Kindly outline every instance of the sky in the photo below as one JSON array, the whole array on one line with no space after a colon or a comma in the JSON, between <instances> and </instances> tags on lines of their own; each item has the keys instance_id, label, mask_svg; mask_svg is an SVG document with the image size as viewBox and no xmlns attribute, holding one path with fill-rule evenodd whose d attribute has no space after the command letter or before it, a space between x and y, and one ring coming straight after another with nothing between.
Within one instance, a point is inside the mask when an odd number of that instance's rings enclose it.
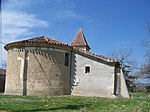
<instances>
[{"instance_id":1,"label":"sky","mask_svg":"<svg viewBox=\"0 0 150 112\"><path fill-rule=\"evenodd\" d=\"M3 48L5 44L16 41L20 40L27 39L39 36L47 36L53 38L62 42L71 43L78 29L81 27L87 40L92 52L106 56L107 56L108 52L124 48L132 49L133 51L132 57L140 64L144 63L144 50L141 45L141 41L149 39L148 33L146 29L146 23L150 18L150 0L2 0L1 15L2 13L1 38L1 54L0 63L6 60L6 52Z\"/></svg>"}]
</instances>

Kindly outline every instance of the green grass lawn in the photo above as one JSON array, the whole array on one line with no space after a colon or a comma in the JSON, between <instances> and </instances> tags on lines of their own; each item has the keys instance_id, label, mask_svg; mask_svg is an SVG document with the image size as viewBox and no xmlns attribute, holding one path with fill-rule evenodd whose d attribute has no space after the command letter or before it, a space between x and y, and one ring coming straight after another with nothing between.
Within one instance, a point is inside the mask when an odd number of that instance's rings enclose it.
<instances>
[{"instance_id":1,"label":"green grass lawn","mask_svg":"<svg viewBox=\"0 0 150 112\"><path fill-rule=\"evenodd\" d=\"M0 95L0 112L44 112L48 112L46 111L53 112L150 112L150 97L147 95L143 93L133 93L131 94L132 98L130 99L111 99L107 98L89 97L69 96L25 96L12 96Z\"/></svg>"}]
</instances>

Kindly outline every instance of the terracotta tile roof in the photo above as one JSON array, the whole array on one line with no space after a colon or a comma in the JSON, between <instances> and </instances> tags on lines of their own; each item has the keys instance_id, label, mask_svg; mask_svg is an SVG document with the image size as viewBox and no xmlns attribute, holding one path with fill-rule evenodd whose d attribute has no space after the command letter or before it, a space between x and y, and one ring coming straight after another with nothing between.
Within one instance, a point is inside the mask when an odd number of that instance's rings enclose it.
<instances>
[{"instance_id":1,"label":"terracotta tile roof","mask_svg":"<svg viewBox=\"0 0 150 112\"><path fill-rule=\"evenodd\" d=\"M33 38L27 40L19 41L19 43L32 43L30 44L35 43L49 43L63 45L69 45L66 43L64 43L53 39L46 36L42 36Z\"/></svg>"},{"instance_id":2,"label":"terracotta tile roof","mask_svg":"<svg viewBox=\"0 0 150 112\"><path fill-rule=\"evenodd\" d=\"M83 32L81 28L80 28L74 38L71 44L70 45L74 47L81 46L87 46L90 50L90 48L87 42Z\"/></svg>"},{"instance_id":3,"label":"terracotta tile roof","mask_svg":"<svg viewBox=\"0 0 150 112\"><path fill-rule=\"evenodd\" d=\"M21 42L42 42L49 43L62 44L66 44L53 39L46 36L40 36L42 37L37 37L26 40L20 41Z\"/></svg>"},{"instance_id":4,"label":"terracotta tile roof","mask_svg":"<svg viewBox=\"0 0 150 112\"><path fill-rule=\"evenodd\" d=\"M15 42L9 43L5 46L3 47L7 50L12 47L23 46L43 46L54 45L58 45L62 46L71 47L69 44L61 42L58 41L53 39L46 36L39 36L41 37L37 37L25 40Z\"/></svg>"},{"instance_id":5,"label":"terracotta tile roof","mask_svg":"<svg viewBox=\"0 0 150 112\"><path fill-rule=\"evenodd\" d=\"M84 56L88 56L87 57L96 59L97 61L102 60L109 63L118 63L118 62L112 59L105 56L102 56L102 55L90 52L89 51L81 50L76 49L76 53L77 52L84 55Z\"/></svg>"},{"instance_id":6,"label":"terracotta tile roof","mask_svg":"<svg viewBox=\"0 0 150 112\"><path fill-rule=\"evenodd\" d=\"M46 36L39 36L41 37L37 37L25 40L20 41L7 44L4 48L7 50L8 50L13 47L32 46L45 46L47 47L53 45L59 46L59 48L63 48L62 46L66 47L64 48L69 48L71 51L71 49L77 52L78 53L90 58L98 60L102 60L109 63L113 63L116 62L116 61L107 57L97 54L87 51L83 50L78 50L80 49L75 48L72 46L71 46L68 44L61 42L58 41L53 39Z\"/></svg>"}]
</instances>

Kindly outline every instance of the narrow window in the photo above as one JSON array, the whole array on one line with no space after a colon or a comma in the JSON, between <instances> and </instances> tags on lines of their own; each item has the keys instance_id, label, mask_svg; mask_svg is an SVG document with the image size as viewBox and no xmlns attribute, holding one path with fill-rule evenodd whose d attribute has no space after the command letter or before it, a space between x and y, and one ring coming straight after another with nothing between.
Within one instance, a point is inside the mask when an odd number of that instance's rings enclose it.
<instances>
[{"instance_id":1,"label":"narrow window","mask_svg":"<svg viewBox=\"0 0 150 112\"><path fill-rule=\"evenodd\" d=\"M67 53L65 53L65 58L64 62L65 60L64 64L65 66L69 66L69 54Z\"/></svg>"},{"instance_id":2,"label":"narrow window","mask_svg":"<svg viewBox=\"0 0 150 112\"><path fill-rule=\"evenodd\" d=\"M85 66L85 73L90 73L90 66Z\"/></svg>"}]
</instances>

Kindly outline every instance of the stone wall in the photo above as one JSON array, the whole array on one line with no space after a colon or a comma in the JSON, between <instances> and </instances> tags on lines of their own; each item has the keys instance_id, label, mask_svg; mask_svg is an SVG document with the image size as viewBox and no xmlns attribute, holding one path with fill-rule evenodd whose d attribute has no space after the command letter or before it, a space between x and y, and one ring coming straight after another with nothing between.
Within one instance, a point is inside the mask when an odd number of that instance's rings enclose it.
<instances>
[{"instance_id":1,"label":"stone wall","mask_svg":"<svg viewBox=\"0 0 150 112\"><path fill-rule=\"evenodd\" d=\"M127 98L129 97L125 82L123 76L122 72L116 72L115 65L107 63L103 61L95 61L95 60L82 55L70 50L63 50L63 48L59 48L51 47L50 48L44 47L21 47L19 48L13 48L8 51L7 62L6 82L5 89L5 94L14 95L67 95L92 96L115 98L115 93ZM65 63L65 56L68 56L68 64ZM120 74L120 79L115 80L115 76ZM120 82L118 85L118 81Z\"/></svg>"},{"instance_id":2,"label":"stone wall","mask_svg":"<svg viewBox=\"0 0 150 112\"><path fill-rule=\"evenodd\" d=\"M8 53L7 72L5 94L18 95L53 95L70 94L70 65L65 67L64 63L64 59L65 53L68 53L70 59L70 51L62 50L56 48L32 47L27 47L25 48L20 48L18 49L14 48L9 50Z\"/></svg>"},{"instance_id":3,"label":"stone wall","mask_svg":"<svg viewBox=\"0 0 150 112\"><path fill-rule=\"evenodd\" d=\"M5 90L5 94L18 95L22 95L22 89L20 81L20 63L17 59L17 57L23 57L23 52L18 51L14 51L10 50L7 52L7 61L6 76Z\"/></svg>"},{"instance_id":4,"label":"stone wall","mask_svg":"<svg viewBox=\"0 0 150 112\"><path fill-rule=\"evenodd\" d=\"M109 97L113 98L115 97L114 92L114 81L115 67L111 65L106 64L102 62L99 62L83 56L79 54L75 53L73 53L72 56L72 61L74 62L72 65L71 75L72 81L71 80L72 86L72 93L70 94L75 95L92 96L105 97ZM85 71L86 67L90 67L90 73L85 73Z\"/></svg>"}]
</instances>

